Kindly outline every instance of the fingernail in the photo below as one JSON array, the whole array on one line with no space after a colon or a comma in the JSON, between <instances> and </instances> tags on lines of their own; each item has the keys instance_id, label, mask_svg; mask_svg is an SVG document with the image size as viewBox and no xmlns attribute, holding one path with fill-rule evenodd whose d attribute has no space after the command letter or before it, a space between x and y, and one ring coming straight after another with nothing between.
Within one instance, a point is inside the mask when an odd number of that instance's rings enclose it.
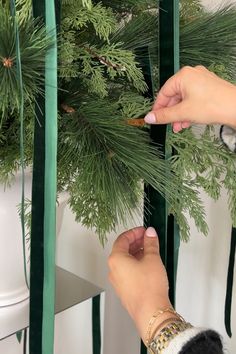
<instances>
[{"instance_id":1,"label":"fingernail","mask_svg":"<svg viewBox=\"0 0 236 354\"><path fill-rule=\"evenodd\" d=\"M173 132L176 134L180 132L181 130L182 129L177 129L173 128Z\"/></svg>"},{"instance_id":2,"label":"fingernail","mask_svg":"<svg viewBox=\"0 0 236 354\"><path fill-rule=\"evenodd\" d=\"M183 122L182 124L182 128L187 129L185 128L189 128L190 124L189 122Z\"/></svg>"},{"instance_id":3,"label":"fingernail","mask_svg":"<svg viewBox=\"0 0 236 354\"><path fill-rule=\"evenodd\" d=\"M144 119L146 123L151 124L156 123L156 117L154 113L151 112L147 114Z\"/></svg>"},{"instance_id":4,"label":"fingernail","mask_svg":"<svg viewBox=\"0 0 236 354\"><path fill-rule=\"evenodd\" d=\"M149 237L153 237L151 238L157 237L157 233L155 229L153 227L149 227L146 231L146 236Z\"/></svg>"}]
</instances>

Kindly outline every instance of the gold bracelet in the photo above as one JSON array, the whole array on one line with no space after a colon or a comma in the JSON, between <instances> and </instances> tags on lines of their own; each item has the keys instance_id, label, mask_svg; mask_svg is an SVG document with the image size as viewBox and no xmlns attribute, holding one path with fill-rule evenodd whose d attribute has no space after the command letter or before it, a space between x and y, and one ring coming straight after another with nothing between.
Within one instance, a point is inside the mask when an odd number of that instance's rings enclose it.
<instances>
[{"instance_id":1,"label":"gold bracelet","mask_svg":"<svg viewBox=\"0 0 236 354\"><path fill-rule=\"evenodd\" d=\"M171 323L182 323L184 322L180 319L176 317L172 317L170 318L169 318L165 320L154 329L150 338L149 344L150 346L150 344L153 339L153 338L157 336L157 332L158 333L164 328Z\"/></svg>"},{"instance_id":2,"label":"gold bracelet","mask_svg":"<svg viewBox=\"0 0 236 354\"><path fill-rule=\"evenodd\" d=\"M181 316L172 308L167 308L165 309L156 311L152 317L151 318L148 325L146 337L145 342L145 343L148 348L151 338L151 336L152 328L158 317L159 317L163 314L167 312L175 314L177 317L177 319L179 319L183 322L185 322L182 316Z\"/></svg>"},{"instance_id":3,"label":"gold bracelet","mask_svg":"<svg viewBox=\"0 0 236 354\"><path fill-rule=\"evenodd\" d=\"M189 323L184 322L180 320L179 321L175 321L170 323L166 326L159 332L157 336L154 336L154 340L153 338L148 346L148 352L151 354L162 354L163 352L168 346L171 340L172 340L182 332L192 327L193 326Z\"/></svg>"}]
</instances>

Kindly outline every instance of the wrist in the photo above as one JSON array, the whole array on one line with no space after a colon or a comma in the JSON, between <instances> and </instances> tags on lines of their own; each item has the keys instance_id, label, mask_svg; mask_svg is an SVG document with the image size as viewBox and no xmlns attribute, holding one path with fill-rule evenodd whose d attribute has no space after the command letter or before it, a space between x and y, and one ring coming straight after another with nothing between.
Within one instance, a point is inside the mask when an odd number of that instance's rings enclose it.
<instances>
[{"instance_id":1,"label":"wrist","mask_svg":"<svg viewBox=\"0 0 236 354\"><path fill-rule=\"evenodd\" d=\"M144 342L145 342L150 321L155 313L156 313L162 310L171 309L173 308L169 300L167 301L159 301L155 303L152 307L150 303L148 306L142 306L132 317L135 323L140 336ZM158 314L158 315L155 319L152 330L154 330L157 328L165 321L176 319L179 319L178 315L171 312L165 311L164 313ZM158 305L155 304L158 303Z\"/></svg>"},{"instance_id":2,"label":"wrist","mask_svg":"<svg viewBox=\"0 0 236 354\"><path fill-rule=\"evenodd\" d=\"M217 123L220 124L224 124L230 126L234 128L236 127L236 86L232 84L228 83L228 87L225 88L225 92L223 94L225 99L219 100L220 107L215 106L215 114L217 118Z\"/></svg>"},{"instance_id":3,"label":"wrist","mask_svg":"<svg viewBox=\"0 0 236 354\"><path fill-rule=\"evenodd\" d=\"M165 311L164 313L157 317L159 318L154 320L152 325L152 321L151 319L150 323L147 328L145 333L145 337L143 338L142 336L142 339L144 342L146 346L148 346L153 338L159 335L163 328L167 326L168 324L177 322L182 321L178 315L170 311Z\"/></svg>"}]
</instances>

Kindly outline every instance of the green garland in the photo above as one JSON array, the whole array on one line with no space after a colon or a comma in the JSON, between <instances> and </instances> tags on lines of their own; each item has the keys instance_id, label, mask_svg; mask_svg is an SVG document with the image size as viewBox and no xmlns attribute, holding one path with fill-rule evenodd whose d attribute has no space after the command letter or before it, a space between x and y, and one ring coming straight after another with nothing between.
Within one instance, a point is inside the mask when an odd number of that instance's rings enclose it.
<instances>
[{"instance_id":1,"label":"green garland","mask_svg":"<svg viewBox=\"0 0 236 354\"><path fill-rule=\"evenodd\" d=\"M169 200L171 213L175 215L184 240L189 239L189 228L186 218L186 213L193 217L198 228L204 235L208 232L203 205L197 188L202 188L217 200L222 182L226 187L230 197L229 203L235 223L235 208L236 192L233 181L235 176L235 156L227 151L208 129L201 135L195 136L191 129L179 134L169 134L169 144L176 149L177 154L169 163L161 161L158 149L151 145L147 127L136 127L132 125L140 122L134 118L141 118L150 110L152 103L149 99L144 97L147 86L145 82L142 62L148 60L146 47L150 46L154 64L158 51L156 46L158 35L158 26L156 1L141 0L137 1L130 0L125 2L63 0L62 5L62 15L59 51L59 107L58 192L64 190L69 193L69 203L77 220L86 226L96 230L102 242L106 240L106 234L115 229L116 225L119 221L125 222L140 211L140 199L143 193L142 181L150 184ZM199 2L195 0L190 1L181 0L181 65L204 64L227 79L234 80L236 31L236 11L234 7L228 6L212 15L205 12ZM15 64L14 33L7 5L3 0L0 4L0 74L2 90L0 94L0 180L6 183L19 167L19 115L18 86L15 76ZM34 96L40 93L40 85L44 79L44 63L45 53L51 44L51 39L46 37L44 28L31 18L30 0L18 0L20 24L20 34L24 90L25 94L25 163L31 165L32 153L34 106ZM157 69L154 65L154 77L158 83Z\"/></svg>"},{"instance_id":2,"label":"green garland","mask_svg":"<svg viewBox=\"0 0 236 354\"><path fill-rule=\"evenodd\" d=\"M1 89L0 112L0 129L4 125L8 125L9 120L14 118L20 108L19 95L19 83L17 79L16 50L16 44L14 26L14 21L10 14L8 7L2 5L0 9L0 83ZM45 29L40 25L39 21L30 20L22 23L19 28L20 32L19 31L21 54L21 62L23 77L25 104L33 104L35 95L40 93L40 88L44 78L44 60L45 54L51 43L50 38L46 37Z\"/></svg>"}]
</instances>

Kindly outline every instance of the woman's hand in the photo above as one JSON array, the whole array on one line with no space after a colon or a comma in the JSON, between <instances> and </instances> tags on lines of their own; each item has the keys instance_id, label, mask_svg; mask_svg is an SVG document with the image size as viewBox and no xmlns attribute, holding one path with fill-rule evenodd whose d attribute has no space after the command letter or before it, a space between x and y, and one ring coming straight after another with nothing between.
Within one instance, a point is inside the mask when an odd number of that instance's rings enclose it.
<instances>
[{"instance_id":1,"label":"woman's hand","mask_svg":"<svg viewBox=\"0 0 236 354\"><path fill-rule=\"evenodd\" d=\"M206 124L214 124L216 123L236 126L236 86L222 79L202 66L198 66L194 68L190 67L185 67L167 81L159 92L152 110L145 118L145 121L150 124L160 124L173 123L173 131L178 132L184 128L189 127L191 123Z\"/></svg>"},{"instance_id":2,"label":"woman's hand","mask_svg":"<svg viewBox=\"0 0 236 354\"><path fill-rule=\"evenodd\" d=\"M168 295L169 286L166 271L159 254L159 244L157 235L155 229L151 228L137 227L121 234L117 239L114 244L112 252L109 258L109 263L110 271L109 278L117 293L120 298L123 305L127 310L135 323L144 341L148 325L150 319L157 310L172 307ZM156 326L160 322L169 318L173 318L173 314L165 313L156 322Z\"/></svg>"}]
</instances>

